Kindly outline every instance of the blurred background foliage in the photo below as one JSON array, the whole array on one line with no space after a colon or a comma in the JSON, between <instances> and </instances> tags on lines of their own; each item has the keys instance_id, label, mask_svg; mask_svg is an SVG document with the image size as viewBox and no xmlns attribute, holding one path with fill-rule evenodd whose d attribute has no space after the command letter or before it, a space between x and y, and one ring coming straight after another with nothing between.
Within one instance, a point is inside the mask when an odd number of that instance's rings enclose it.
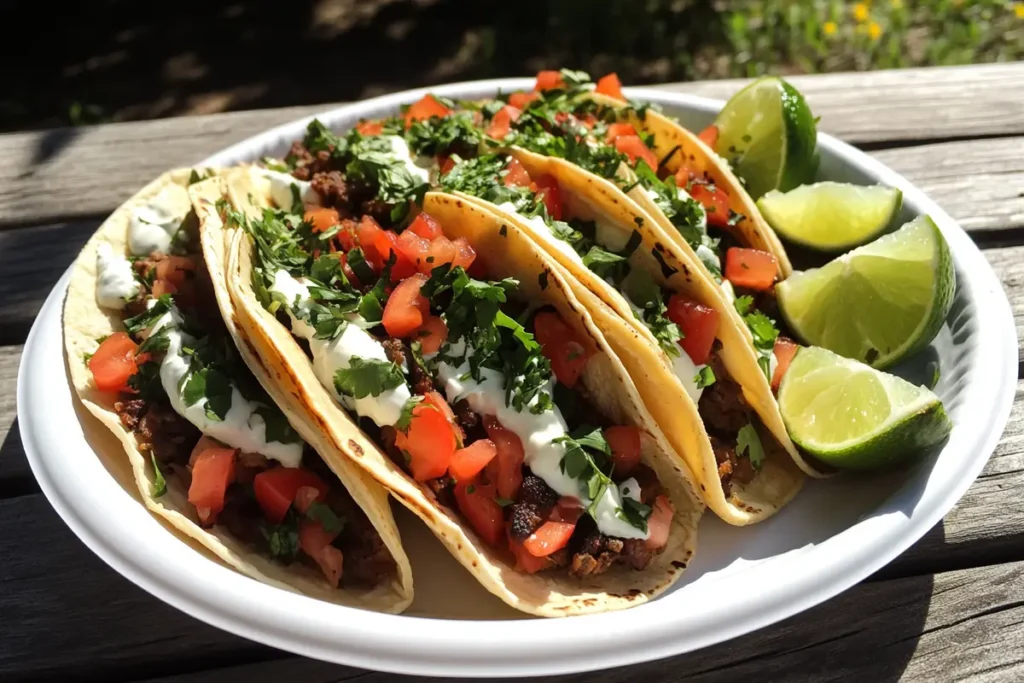
<instances>
[{"instance_id":1,"label":"blurred background foliage","mask_svg":"<svg viewBox=\"0 0 1024 683\"><path fill-rule=\"evenodd\" d=\"M348 100L416 86L479 78L530 74L542 68L562 66L585 69L597 75L615 70L627 84L704 79L1010 61L1024 58L1024 3L1005 0L880 0L853 2L834 0L526 0L247 0L240 2L182 0L157 6L132 0L93 0L62 7L58 22L47 3L10 0L0 9L0 23L46 27L46 50L31 50L3 63L5 88L0 93L0 131Z\"/></svg>"}]
</instances>

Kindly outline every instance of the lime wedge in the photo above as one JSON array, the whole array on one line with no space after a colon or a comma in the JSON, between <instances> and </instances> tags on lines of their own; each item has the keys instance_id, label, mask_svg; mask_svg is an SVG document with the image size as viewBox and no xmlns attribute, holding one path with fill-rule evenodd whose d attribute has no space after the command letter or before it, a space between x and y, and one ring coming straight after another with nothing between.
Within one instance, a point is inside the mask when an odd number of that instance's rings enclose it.
<instances>
[{"instance_id":1,"label":"lime wedge","mask_svg":"<svg viewBox=\"0 0 1024 683\"><path fill-rule=\"evenodd\" d=\"M883 233L902 207L902 194L900 190L879 185L863 186L828 181L810 185L803 185L787 192L770 191L756 202L764 217L777 233L787 240L818 251L840 252L865 244Z\"/></svg>"},{"instance_id":2,"label":"lime wedge","mask_svg":"<svg viewBox=\"0 0 1024 683\"><path fill-rule=\"evenodd\" d=\"M846 357L863 361L876 368L885 368L918 351L935 337L951 307L955 286L955 275L949 248L935 223L927 216L921 216L892 233L837 258L820 268L795 273L775 287L780 311L791 329L805 344L821 346Z\"/></svg>"},{"instance_id":3,"label":"lime wedge","mask_svg":"<svg viewBox=\"0 0 1024 683\"><path fill-rule=\"evenodd\" d=\"M799 350L782 380L778 396L782 416L790 436L798 446L815 457L838 468L853 469L876 469L906 461L941 442L949 435L952 426L938 397L929 390L818 347L806 347Z\"/></svg>"},{"instance_id":4,"label":"lime wedge","mask_svg":"<svg viewBox=\"0 0 1024 683\"><path fill-rule=\"evenodd\" d=\"M755 199L774 189L787 190L812 181L817 170L816 141L816 123L802 95L786 81L776 77L763 77L753 82L730 99L715 120L719 133L715 151L729 162L738 175L745 181L748 192Z\"/></svg>"}]
</instances>

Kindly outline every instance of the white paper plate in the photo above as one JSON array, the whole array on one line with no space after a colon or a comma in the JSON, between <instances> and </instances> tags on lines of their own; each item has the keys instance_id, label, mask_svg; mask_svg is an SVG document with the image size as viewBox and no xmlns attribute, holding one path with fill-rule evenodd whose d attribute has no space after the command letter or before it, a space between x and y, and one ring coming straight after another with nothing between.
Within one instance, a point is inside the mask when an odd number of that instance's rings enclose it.
<instances>
[{"instance_id":1,"label":"white paper plate","mask_svg":"<svg viewBox=\"0 0 1024 683\"><path fill-rule=\"evenodd\" d=\"M74 401L66 377L59 318L68 275L51 292L24 346L18 386L18 410L24 447L41 488L68 525L99 556L126 577L163 600L204 621L249 638L312 657L379 670L448 676L535 675L585 671L650 660L697 649L752 631L818 604L877 571L934 526L968 488L993 450L1010 412L1017 376L1017 342L1010 307L994 273L973 243L951 218L904 178L857 150L823 134L819 136L822 178L894 186L904 191L903 219L929 213L945 234L955 258L959 288L947 324L931 347L902 372L917 380L928 361L939 361L942 376L936 389L956 427L942 453L904 472L810 483L791 505L765 523L745 528L731 528L709 515L700 525L698 553L677 588L655 601L623 612L558 620L530 620L510 611L477 586L414 519L399 515L415 573L417 600L407 615L389 616L331 605L262 585L216 563L179 540L136 503L119 459L103 460L104 436ZM284 153L291 141L301 138L307 119L273 129L212 156L200 165L221 165ZM629 96L656 102L695 130L709 124L722 102L653 90L627 89ZM339 131L360 118L388 114L427 91L419 90L388 96L323 113L319 119ZM432 91L455 97L478 97L530 86L531 80L517 79L450 85Z\"/></svg>"}]
</instances>

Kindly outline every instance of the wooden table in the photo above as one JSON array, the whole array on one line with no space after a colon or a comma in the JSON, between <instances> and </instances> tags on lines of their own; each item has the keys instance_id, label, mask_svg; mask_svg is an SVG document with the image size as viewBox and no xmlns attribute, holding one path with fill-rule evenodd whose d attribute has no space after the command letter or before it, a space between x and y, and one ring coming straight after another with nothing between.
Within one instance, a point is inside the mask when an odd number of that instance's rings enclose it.
<instances>
[{"instance_id":1,"label":"wooden table","mask_svg":"<svg viewBox=\"0 0 1024 683\"><path fill-rule=\"evenodd\" d=\"M15 416L15 384L22 343L46 294L105 216L145 182L170 166L193 164L216 150L265 128L329 106L324 105L0 135L0 426L0 681L147 681L165 683L258 682L395 681L401 677L324 664L258 645L210 627L160 602L115 573L92 554L65 527L39 491L25 460ZM762 631L698 652L650 664L561 680L647 681L820 680L1024 680L1024 384L1018 384L1018 400L1003 438L981 476L946 518L913 547L871 579L824 604ZM1020 330L1024 310L1024 63L986 66L794 77L826 131L860 146L923 188L970 232L1004 282ZM739 82L708 82L664 87L726 99Z\"/></svg>"}]
</instances>

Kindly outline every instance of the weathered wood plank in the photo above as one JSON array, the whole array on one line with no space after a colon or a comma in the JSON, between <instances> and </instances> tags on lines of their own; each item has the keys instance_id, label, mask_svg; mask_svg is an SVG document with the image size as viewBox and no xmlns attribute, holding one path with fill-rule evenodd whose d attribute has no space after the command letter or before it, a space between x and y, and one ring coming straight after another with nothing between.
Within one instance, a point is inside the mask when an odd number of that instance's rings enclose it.
<instances>
[{"instance_id":1,"label":"weathered wood plank","mask_svg":"<svg viewBox=\"0 0 1024 683\"><path fill-rule=\"evenodd\" d=\"M0 346L0 498L5 497L12 486L11 482L31 477L21 443L16 421L16 392L18 365L20 361L22 346Z\"/></svg>"},{"instance_id":2,"label":"weathered wood plank","mask_svg":"<svg viewBox=\"0 0 1024 683\"><path fill-rule=\"evenodd\" d=\"M144 182L170 167L195 163L214 151L269 127L337 105L327 104L53 130L0 136L0 156L6 162L0 169L0 225L52 222L108 213ZM793 77L821 119L823 129L855 143L883 143L891 141L924 140L1024 133L1024 121L1018 114L1024 106L1024 65L995 65ZM664 87L723 98L737 91L739 80L677 84Z\"/></svg>"},{"instance_id":3,"label":"weathered wood plank","mask_svg":"<svg viewBox=\"0 0 1024 683\"><path fill-rule=\"evenodd\" d=\"M1000 279L1010 304L1015 320L1019 344L1024 344L1024 247L1016 246L984 250L986 257ZM1022 346L1019 358L1024 363L1024 346Z\"/></svg>"}]
</instances>

